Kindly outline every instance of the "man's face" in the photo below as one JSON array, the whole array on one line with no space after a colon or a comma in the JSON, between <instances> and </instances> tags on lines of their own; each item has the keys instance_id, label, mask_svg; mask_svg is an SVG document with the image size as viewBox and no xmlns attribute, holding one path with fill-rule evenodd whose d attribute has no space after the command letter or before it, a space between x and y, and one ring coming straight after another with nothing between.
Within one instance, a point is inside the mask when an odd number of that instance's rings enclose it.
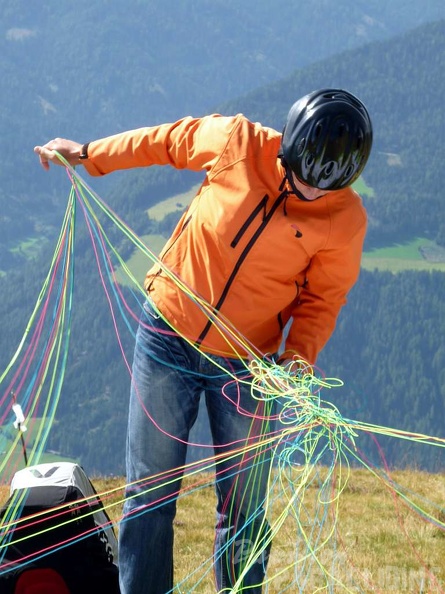
<instances>
[{"instance_id":1,"label":"man's face","mask_svg":"<svg viewBox=\"0 0 445 594\"><path fill-rule=\"evenodd\" d=\"M325 190L309 186L300 181L294 173L292 173L294 183L298 191L303 195L306 200L312 201L317 199L324 195L329 194L333 190Z\"/></svg>"}]
</instances>

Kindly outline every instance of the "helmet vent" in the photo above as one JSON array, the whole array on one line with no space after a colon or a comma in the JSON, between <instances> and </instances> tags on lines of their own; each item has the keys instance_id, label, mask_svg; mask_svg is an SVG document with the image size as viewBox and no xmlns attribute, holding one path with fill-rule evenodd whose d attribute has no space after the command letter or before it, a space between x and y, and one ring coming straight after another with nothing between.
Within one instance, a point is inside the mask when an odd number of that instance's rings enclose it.
<instances>
[{"instance_id":1,"label":"helmet vent","mask_svg":"<svg viewBox=\"0 0 445 594\"><path fill-rule=\"evenodd\" d=\"M327 165L324 170L324 173L326 177L330 176L332 174L334 167L334 162L332 161L330 161Z\"/></svg>"},{"instance_id":2,"label":"helmet vent","mask_svg":"<svg viewBox=\"0 0 445 594\"><path fill-rule=\"evenodd\" d=\"M301 156L304 150L306 143L306 139L304 138L302 138L297 147L297 155L300 156Z\"/></svg>"},{"instance_id":3,"label":"helmet vent","mask_svg":"<svg viewBox=\"0 0 445 594\"><path fill-rule=\"evenodd\" d=\"M345 171L344 175L346 179L350 177L352 175L354 168L352 164L350 165L349 165Z\"/></svg>"}]
</instances>

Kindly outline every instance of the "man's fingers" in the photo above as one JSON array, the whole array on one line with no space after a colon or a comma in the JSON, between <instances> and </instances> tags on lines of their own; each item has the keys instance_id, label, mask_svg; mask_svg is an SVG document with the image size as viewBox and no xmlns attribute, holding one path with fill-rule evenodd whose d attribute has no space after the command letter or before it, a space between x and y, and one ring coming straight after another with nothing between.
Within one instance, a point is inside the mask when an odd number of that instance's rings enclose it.
<instances>
[{"instance_id":1,"label":"man's fingers","mask_svg":"<svg viewBox=\"0 0 445 594\"><path fill-rule=\"evenodd\" d=\"M49 170L49 162L48 157L45 153L45 149L44 148L40 146L36 146L35 148L34 146L34 151L39 157L40 162L41 166L46 170Z\"/></svg>"},{"instance_id":2,"label":"man's fingers","mask_svg":"<svg viewBox=\"0 0 445 594\"><path fill-rule=\"evenodd\" d=\"M34 147L34 151L39 157L40 162L42 166L45 170L48 170L50 166L50 163L62 165L62 163L54 152L54 150L50 148L51 144L55 141L52 141L43 146L38 146Z\"/></svg>"},{"instance_id":3,"label":"man's fingers","mask_svg":"<svg viewBox=\"0 0 445 594\"><path fill-rule=\"evenodd\" d=\"M80 160L79 158L82 146L80 143L65 139L59 138L55 138L44 145L34 147L34 151L39 157L41 165L46 169L49 169L50 163L63 166L65 164L59 158L56 152L60 154L70 165L75 166L79 164Z\"/></svg>"}]
</instances>

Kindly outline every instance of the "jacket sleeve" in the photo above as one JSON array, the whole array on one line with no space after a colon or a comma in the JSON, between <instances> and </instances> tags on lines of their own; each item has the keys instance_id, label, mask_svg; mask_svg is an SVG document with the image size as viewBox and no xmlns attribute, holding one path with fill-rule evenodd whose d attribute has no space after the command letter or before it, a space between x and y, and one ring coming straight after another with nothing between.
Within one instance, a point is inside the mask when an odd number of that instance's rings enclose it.
<instances>
[{"instance_id":1,"label":"jacket sleeve","mask_svg":"<svg viewBox=\"0 0 445 594\"><path fill-rule=\"evenodd\" d=\"M198 171L203 169L210 170L217 161L236 125L237 117L226 117L215 114L199 118L188 117L171 124L163 124L158 126L142 128L118 134L89 143L88 158L83 163L89 174L95 176L105 175L113 171L155 165L170 165L179 169L186 168Z\"/></svg>"},{"instance_id":2,"label":"jacket sleeve","mask_svg":"<svg viewBox=\"0 0 445 594\"><path fill-rule=\"evenodd\" d=\"M299 300L291 313L292 321L285 345L285 351L281 358L297 355L311 364L315 363L318 355L333 333L340 310L346 303L348 293L357 280L359 275L363 243L366 230L366 220L348 244L341 246L322 250L313 257L307 272L307 279Z\"/></svg>"}]
</instances>

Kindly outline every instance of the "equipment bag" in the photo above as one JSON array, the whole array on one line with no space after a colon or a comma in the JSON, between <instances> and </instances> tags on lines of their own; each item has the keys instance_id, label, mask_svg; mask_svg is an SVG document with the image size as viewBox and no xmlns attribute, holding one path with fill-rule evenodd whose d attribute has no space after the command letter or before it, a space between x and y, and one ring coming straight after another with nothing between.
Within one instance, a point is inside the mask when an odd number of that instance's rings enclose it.
<instances>
[{"instance_id":1,"label":"equipment bag","mask_svg":"<svg viewBox=\"0 0 445 594\"><path fill-rule=\"evenodd\" d=\"M108 516L92 484L81 467L76 464L63 462L42 464L25 468L14 475L11 485L10 497L0 513L0 593L7 594L119 594L117 556L117 541Z\"/></svg>"}]
</instances>

